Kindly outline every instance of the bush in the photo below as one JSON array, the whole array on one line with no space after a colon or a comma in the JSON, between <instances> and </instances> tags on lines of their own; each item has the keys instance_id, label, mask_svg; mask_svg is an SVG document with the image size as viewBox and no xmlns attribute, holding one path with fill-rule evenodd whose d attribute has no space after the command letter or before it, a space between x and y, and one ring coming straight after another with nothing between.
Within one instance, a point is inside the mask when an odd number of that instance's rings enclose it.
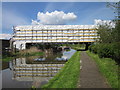
<instances>
[{"instance_id":1,"label":"bush","mask_svg":"<svg viewBox=\"0 0 120 90\"><path fill-rule=\"evenodd\" d=\"M101 58L112 58L114 54L114 49L113 44L100 44L100 46L98 50L98 56Z\"/></svg>"},{"instance_id":2,"label":"bush","mask_svg":"<svg viewBox=\"0 0 120 90\"><path fill-rule=\"evenodd\" d=\"M119 65L120 61L120 42L116 42L118 43L108 43L100 44L96 44L90 45L88 49L91 51L89 52L92 52L96 54L99 54L97 55L101 58L111 58L115 60Z\"/></svg>"},{"instance_id":3,"label":"bush","mask_svg":"<svg viewBox=\"0 0 120 90\"><path fill-rule=\"evenodd\" d=\"M96 54L97 54L99 48L99 44L92 44L94 45L90 45L88 49L92 52Z\"/></svg>"},{"instance_id":4,"label":"bush","mask_svg":"<svg viewBox=\"0 0 120 90\"><path fill-rule=\"evenodd\" d=\"M120 64L120 42L115 43L113 44L114 48L114 54L112 58L119 64Z\"/></svg>"},{"instance_id":5,"label":"bush","mask_svg":"<svg viewBox=\"0 0 120 90\"><path fill-rule=\"evenodd\" d=\"M93 45L90 45L88 48L89 51L92 52L92 49Z\"/></svg>"},{"instance_id":6,"label":"bush","mask_svg":"<svg viewBox=\"0 0 120 90\"><path fill-rule=\"evenodd\" d=\"M18 55L22 56L26 56L31 55L37 53L39 53L41 51L39 50L35 47L32 47L29 49L22 50L18 52Z\"/></svg>"}]
</instances>

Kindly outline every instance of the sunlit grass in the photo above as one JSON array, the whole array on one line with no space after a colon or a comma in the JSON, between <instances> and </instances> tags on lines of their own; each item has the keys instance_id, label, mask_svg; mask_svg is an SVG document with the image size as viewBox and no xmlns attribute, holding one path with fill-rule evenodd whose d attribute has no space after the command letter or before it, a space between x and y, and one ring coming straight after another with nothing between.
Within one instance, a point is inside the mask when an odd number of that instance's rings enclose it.
<instances>
[{"instance_id":1,"label":"sunlit grass","mask_svg":"<svg viewBox=\"0 0 120 90\"><path fill-rule=\"evenodd\" d=\"M104 78L105 76L108 82L112 88L118 88L118 83L119 85L118 81L119 83L118 76L118 65L116 65L116 62L110 58L99 58L97 54L92 53L88 51L87 50L87 54L94 60L95 60L98 66L100 71L104 76Z\"/></svg>"},{"instance_id":2,"label":"sunlit grass","mask_svg":"<svg viewBox=\"0 0 120 90\"><path fill-rule=\"evenodd\" d=\"M78 50L68 61L65 65L55 77L49 81L50 82L42 87L43 88L76 88L77 86L78 79L80 74L80 53Z\"/></svg>"}]
</instances>

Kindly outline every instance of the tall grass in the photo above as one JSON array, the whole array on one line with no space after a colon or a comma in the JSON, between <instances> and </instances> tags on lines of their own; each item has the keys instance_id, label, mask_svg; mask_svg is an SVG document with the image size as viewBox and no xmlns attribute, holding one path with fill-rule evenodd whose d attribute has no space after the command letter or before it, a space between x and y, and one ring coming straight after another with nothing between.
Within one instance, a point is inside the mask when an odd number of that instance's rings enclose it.
<instances>
[{"instance_id":1,"label":"tall grass","mask_svg":"<svg viewBox=\"0 0 120 90\"><path fill-rule=\"evenodd\" d=\"M7 62L15 58L16 57L17 58L18 57L31 56L36 56L43 55L45 53L35 47L31 47L30 49L20 50L20 51L16 53L12 53L11 51L11 56L5 56L1 58L3 59L0 59L0 61L4 61Z\"/></svg>"},{"instance_id":2,"label":"tall grass","mask_svg":"<svg viewBox=\"0 0 120 90\"><path fill-rule=\"evenodd\" d=\"M77 86L78 79L80 74L80 52L78 51L67 61L65 65L55 77L49 81L50 82L42 87L43 88L76 88Z\"/></svg>"},{"instance_id":3,"label":"tall grass","mask_svg":"<svg viewBox=\"0 0 120 90\"><path fill-rule=\"evenodd\" d=\"M118 72L118 65L116 65L116 62L110 58L98 58L100 57L96 54L92 53L88 51L87 50L87 54L92 58L94 59L92 60L95 60L98 66L100 71L104 76L104 78L105 76L108 82L110 86L111 85L112 88L118 88L119 81L118 74L119 70Z\"/></svg>"},{"instance_id":4,"label":"tall grass","mask_svg":"<svg viewBox=\"0 0 120 90\"><path fill-rule=\"evenodd\" d=\"M35 47L31 47L30 49L21 50L16 54L19 56L32 56L41 54L42 55L44 53Z\"/></svg>"}]
</instances>

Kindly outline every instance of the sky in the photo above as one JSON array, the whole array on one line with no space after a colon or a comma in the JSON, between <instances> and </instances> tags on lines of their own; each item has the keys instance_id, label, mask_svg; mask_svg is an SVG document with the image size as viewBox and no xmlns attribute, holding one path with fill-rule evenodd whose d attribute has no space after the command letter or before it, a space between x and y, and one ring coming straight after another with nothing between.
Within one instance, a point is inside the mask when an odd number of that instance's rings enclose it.
<instances>
[{"instance_id":1,"label":"sky","mask_svg":"<svg viewBox=\"0 0 120 90\"><path fill-rule=\"evenodd\" d=\"M106 2L2 2L2 32L1 36L2 36L5 38L9 38L10 36L13 32L12 28L13 26L22 25L35 25L33 24L42 25L63 25L91 25L95 24L95 21L108 20L113 20L115 16L114 11L110 8L107 7Z\"/></svg>"}]
</instances>

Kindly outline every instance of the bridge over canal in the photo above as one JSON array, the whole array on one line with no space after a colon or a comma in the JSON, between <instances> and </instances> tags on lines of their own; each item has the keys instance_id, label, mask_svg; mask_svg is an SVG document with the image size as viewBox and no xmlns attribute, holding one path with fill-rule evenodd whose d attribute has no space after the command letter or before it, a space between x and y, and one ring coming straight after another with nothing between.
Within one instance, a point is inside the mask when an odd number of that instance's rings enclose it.
<instances>
[{"instance_id":1,"label":"bridge over canal","mask_svg":"<svg viewBox=\"0 0 120 90\"><path fill-rule=\"evenodd\" d=\"M14 32L13 37L14 38L12 38L14 42L13 41L13 46L19 49L26 49L26 45L32 43L56 43L54 44L63 43L69 43L67 44L76 43L85 43L86 45L87 47L87 45L96 41L98 37L97 34L97 28L96 30L97 26L95 25L26 25L28 26L24 25L26 26L17 26L13 27Z\"/></svg>"}]
</instances>

